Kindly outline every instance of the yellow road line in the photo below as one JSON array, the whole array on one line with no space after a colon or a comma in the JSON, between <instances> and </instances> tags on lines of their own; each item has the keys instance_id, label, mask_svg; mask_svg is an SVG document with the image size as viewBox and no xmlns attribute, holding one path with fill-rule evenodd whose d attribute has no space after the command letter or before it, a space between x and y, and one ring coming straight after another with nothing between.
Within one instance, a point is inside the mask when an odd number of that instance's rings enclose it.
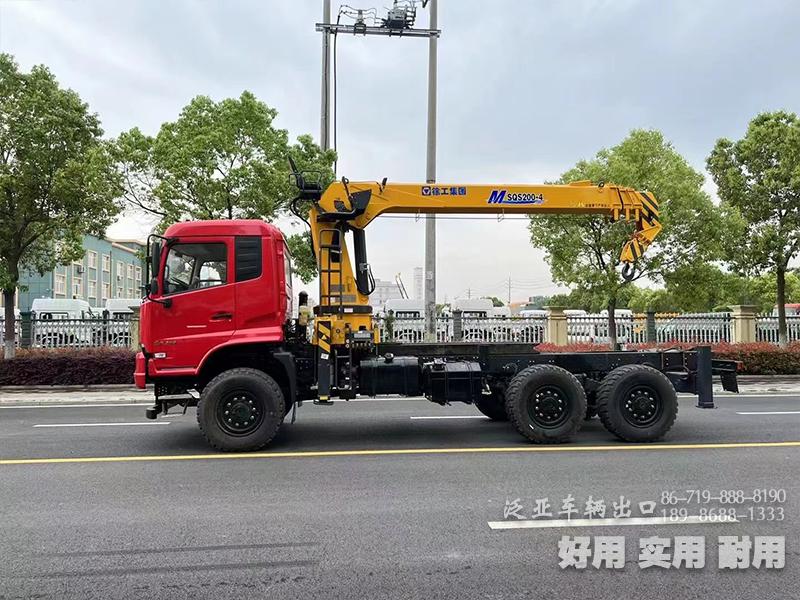
<instances>
[{"instance_id":1,"label":"yellow road line","mask_svg":"<svg viewBox=\"0 0 800 600\"><path fill-rule=\"evenodd\" d=\"M93 457L75 458L5 459L0 461L0 465L123 462L158 461L205 460L255 458L303 458L397 455L491 453L550 452L632 451L661 450L694 450L793 447L800 447L800 440L788 442L753 442L737 443L638 445L592 446L535 446L501 447L449 448L351 450L329 451L256 453L230 453L186 455Z\"/></svg>"}]
</instances>

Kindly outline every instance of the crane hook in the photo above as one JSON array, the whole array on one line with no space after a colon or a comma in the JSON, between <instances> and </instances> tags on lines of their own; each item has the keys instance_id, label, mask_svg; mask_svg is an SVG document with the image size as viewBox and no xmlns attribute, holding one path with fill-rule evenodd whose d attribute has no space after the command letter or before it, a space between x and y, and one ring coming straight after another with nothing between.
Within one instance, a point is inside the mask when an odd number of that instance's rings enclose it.
<instances>
[{"instance_id":1,"label":"crane hook","mask_svg":"<svg viewBox=\"0 0 800 600\"><path fill-rule=\"evenodd\" d=\"M633 281L635 274L635 268L633 263L625 263L622 269L621 274L625 281Z\"/></svg>"}]
</instances>

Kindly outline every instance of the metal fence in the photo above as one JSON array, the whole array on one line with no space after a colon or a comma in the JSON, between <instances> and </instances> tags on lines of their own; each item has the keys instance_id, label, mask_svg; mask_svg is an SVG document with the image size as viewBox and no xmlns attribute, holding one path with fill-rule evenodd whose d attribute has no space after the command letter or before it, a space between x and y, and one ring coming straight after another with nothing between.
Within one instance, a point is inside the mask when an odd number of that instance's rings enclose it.
<instances>
[{"instance_id":1,"label":"metal fence","mask_svg":"<svg viewBox=\"0 0 800 600\"><path fill-rule=\"evenodd\" d=\"M620 316L615 319L618 343L639 344L650 342L667 343L717 343L731 340L731 315L727 313L711 313L705 314L676 316L668 315L655 315L649 324L646 315ZM567 319L567 335L569 343L583 343L606 344L610 343L608 316L603 315L569 315Z\"/></svg>"},{"instance_id":2,"label":"metal fence","mask_svg":"<svg viewBox=\"0 0 800 600\"><path fill-rule=\"evenodd\" d=\"M567 337L569 343L585 343L606 344L610 343L610 334L608 317L604 315L569 315L567 319ZM615 319L618 342L628 344L647 342L647 322L645 317L622 316Z\"/></svg>"},{"instance_id":3,"label":"metal fence","mask_svg":"<svg viewBox=\"0 0 800 600\"><path fill-rule=\"evenodd\" d=\"M501 318L497 317L477 318L468 318L438 317L436 323L437 341L443 344L456 341L473 342L491 342L540 343L545 340L546 318ZM419 343L425 341L425 318L393 318L377 317L375 320L379 333L380 342L389 342Z\"/></svg>"},{"instance_id":4,"label":"metal fence","mask_svg":"<svg viewBox=\"0 0 800 600\"><path fill-rule=\"evenodd\" d=\"M15 332L15 343L18 348L21 343L22 336L21 335L21 328L22 324L21 319L17 319L14 326ZM0 340L0 344L4 344L5 336L5 320L0 318Z\"/></svg>"},{"instance_id":5,"label":"metal fence","mask_svg":"<svg viewBox=\"0 0 800 600\"><path fill-rule=\"evenodd\" d=\"M763 342L768 342L772 344L778 344L779 340L778 329L778 317L770 315L763 315L756 318L756 332L757 340ZM786 320L787 338L788 342L800 342L800 316L787 316Z\"/></svg>"},{"instance_id":6,"label":"metal fence","mask_svg":"<svg viewBox=\"0 0 800 600\"><path fill-rule=\"evenodd\" d=\"M714 344L732 340L732 318L730 313L720 313L677 315L654 315L643 315L616 317L618 342L626 344L636 344L654 341L660 343ZM15 325L17 345L21 347L45 348L110 346L115 347L130 347L132 326L130 319L73 319L35 320L24 315ZM523 343L538 344L546 341L547 317L519 318L515 317L455 318L438 316L436 324L438 342L447 343L456 341L494 343ZM421 343L425 340L425 318L394 318L376 317L375 321L381 342ZM607 315L571 315L567 317L567 342L605 344L610 342ZM764 314L756 319L757 340L774 344L778 343L778 318ZM789 342L800 342L800 316L787 316L787 334ZM4 338L5 324L0 318L0 339Z\"/></svg>"},{"instance_id":7,"label":"metal fence","mask_svg":"<svg viewBox=\"0 0 800 600\"><path fill-rule=\"evenodd\" d=\"M115 347L130 347L132 326L131 319L30 319L29 335L20 325L17 335L18 344L26 347L51 349L68 347L77 348L106 346Z\"/></svg>"},{"instance_id":8,"label":"metal fence","mask_svg":"<svg viewBox=\"0 0 800 600\"><path fill-rule=\"evenodd\" d=\"M461 340L467 342L518 343L528 343L535 344L542 343L545 339L547 318L516 318L488 317L486 318L463 318L462 323L462 335Z\"/></svg>"},{"instance_id":9,"label":"metal fence","mask_svg":"<svg viewBox=\"0 0 800 600\"><path fill-rule=\"evenodd\" d=\"M692 343L713 344L732 341L732 321L730 313L708 313L706 314L690 314L667 318L656 318L656 341L660 343Z\"/></svg>"},{"instance_id":10,"label":"metal fence","mask_svg":"<svg viewBox=\"0 0 800 600\"><path fill-rule=\"evenodd\" d=\"M379 331L380 342L419 343L425 341L425 321L424 317L402 318L375 317L374 321ZM453 323L451 318L438 317L436 322L437 340L441 342L451 341L453 334Z\"/></svg>"}]
</instances>

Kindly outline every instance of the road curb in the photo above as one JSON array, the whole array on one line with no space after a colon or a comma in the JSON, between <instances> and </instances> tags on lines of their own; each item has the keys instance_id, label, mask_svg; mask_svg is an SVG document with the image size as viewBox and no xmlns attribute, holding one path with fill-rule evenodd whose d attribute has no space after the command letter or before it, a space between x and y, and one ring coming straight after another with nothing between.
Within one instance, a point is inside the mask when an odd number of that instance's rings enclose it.
<instances>
[{"instance_id":1,"label":"road curb","mask_svg":"<svg viewBox=\"0 0 800 600\"><path fill-rule=\"evenodd\" d=\"M16 398L4 398L0 397L0 408L12 406L28 406L32 407L43 406L70 406L83 405L87 406L98 405L127 405L131 404L142 405L152 405L154 401L152 395L145 398L84 398L65 398L67 397L53 398L26 399Z\"/></svg>"}]
</instances>

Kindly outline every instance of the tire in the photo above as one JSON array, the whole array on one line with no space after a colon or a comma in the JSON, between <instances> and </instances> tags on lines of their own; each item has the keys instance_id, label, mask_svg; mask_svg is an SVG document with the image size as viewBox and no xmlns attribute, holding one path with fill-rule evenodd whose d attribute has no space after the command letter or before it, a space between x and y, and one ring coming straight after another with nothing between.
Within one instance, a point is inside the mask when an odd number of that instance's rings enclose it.
<instances>
[{"instance_id":1,"label":"tire","mask_svg":"<svg viewBox=\"0 0 800 600\"><path fill-rule=\"evenodd\" d=\"M562 443L570 441L583 424L587 408L585 393L581 384L571 373L562 368L551 365L536 365L525 369L512 378L506 394L506 406L509 418L516 429L522 436L535 443Z\"/></svg>"},{"instance_id":2,"label":"tire","mask_svg":"<svg viewBox=\"0 0 800 600\"><path fill-rule=\"evenodd\" d=\"M197 409L197 418L201 431L208 442L216 449L222 451L253 451L263 448L275 437L283 420L285 409L284 397L281 389L272 377L259 370L250 368L236 368L221 373L209 382L202 391Z\"/></svg>"},{"instance_id":3,"label":"tire","mask_svg":"<svg viewBox=\"0 0 800 600\"><path fill-rule=\"evenodd\" d=\"M492 394L487 396L480 396L474 403L477 409L486 416L495 421L508 421L509 419L506 409L505 402L505 394L499 390L493 390Z\"/></svg>"},{"instance_id":4,"label":"tire","mask_svg":"<svg viewBox=\"0 0 800 600\"><path fill-rule=\"evenodd\" d=\"M662 438L671 428L675 421L678 410L678 402L677 395L670 381L663 373L646 365L626 365L613 370L601 383L597 397L598 414L605 428L619 439L630 442L655 442Z\"/></svg>"}]
</instances>

